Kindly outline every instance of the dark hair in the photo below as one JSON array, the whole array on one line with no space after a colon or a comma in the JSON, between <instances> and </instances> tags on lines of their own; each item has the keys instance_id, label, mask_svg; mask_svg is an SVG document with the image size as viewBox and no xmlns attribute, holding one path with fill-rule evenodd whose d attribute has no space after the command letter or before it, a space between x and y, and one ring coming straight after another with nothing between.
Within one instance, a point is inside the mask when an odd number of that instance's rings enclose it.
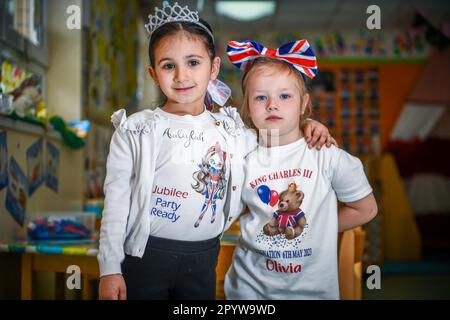
<instances>
[{"instance_id":1,"label":"dark hair","mask_svg":"<svg viewBox=\"0 0 450 320\"><path fill-rule=\"evenodd\" d=\"M184 31L199 37L205 45L208 51L211 61L213 60L216 54L215 50L214 41L207 31L202 27L194 23L190 22L178 21L180 22L173 22L167 23L163 25L154 31L150 38L148 51L150 63L152 67L155 67L155 58L154 56L155 48L159 41L165 37L175 34L180 31ZM200 23L209 29L212 35L213 33L212 28L205 20L199 19Z\"/></svg>"}]
</instances>

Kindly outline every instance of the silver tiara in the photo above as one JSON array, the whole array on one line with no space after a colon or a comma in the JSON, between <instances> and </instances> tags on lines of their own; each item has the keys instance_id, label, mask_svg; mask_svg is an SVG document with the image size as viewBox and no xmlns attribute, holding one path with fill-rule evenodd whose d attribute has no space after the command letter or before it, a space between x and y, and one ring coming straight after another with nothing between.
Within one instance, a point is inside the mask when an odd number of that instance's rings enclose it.
<instances>
[{"instance_id":1,"label":"silver tiara","mask_svg":"<svg viewBox=\"0 0 450 320\"><path fill-rule=\"evenodd\" d=\"M167 1L163 1L163 6L162 10L155 6L155 11L154 15L148 15L149 21L145 26L146 29L150 36L157 29L163 25L167 23L174 22L190 22L195 24L203 28L211 37L211 39L214 39L213 35L209 29L199 21L198 11L192 11L186 6L182 7L176 2L171 6Z\"/></svg>"}]
</instances>

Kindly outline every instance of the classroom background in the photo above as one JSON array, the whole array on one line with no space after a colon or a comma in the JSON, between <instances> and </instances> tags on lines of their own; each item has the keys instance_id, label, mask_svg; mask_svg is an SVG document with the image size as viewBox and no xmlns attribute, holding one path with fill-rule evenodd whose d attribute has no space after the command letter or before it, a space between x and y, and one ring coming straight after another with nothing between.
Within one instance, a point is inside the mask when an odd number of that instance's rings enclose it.
<instances>
[{"instance_id":1,"label":"classroom background","mask_svg":"<svg viewBox=\"0 0 450 320\"><path fill-rule=\"evenodd\" d=\"M378 217L368 224L340 235L339 250L339 276L342 299L450 299L450 293L450 40L450 2L434 0L386 0L254 1L178 0L180 4L198 10L201 16L211 24L216 34L216 46L223 63L219 78L232 88L233 94L229 104L239 107L242 98L240 86L241 72L230 65L225 55L226 40L256 39L272 49L295 39L307 38L318 58L319 76L308 84L314 102L313 117L328 126L341 147L361 159L373 187L379 208ZM126 108L128 114L159 106L164 98L146 73L148 37L144 25L154 6L162 7L162 1L144 0L0 0L0 299L97 299L98 269L96 259L99 228L103 203L103 183L109 142L113 129L109 116L118 108ZM223 279L240 232L236 223L223 238L217 271L217 299L223 299ZM73 277L81 271L81 278ZM379 274L379 283L373 276Z\"/></svg>"}]
</instances>

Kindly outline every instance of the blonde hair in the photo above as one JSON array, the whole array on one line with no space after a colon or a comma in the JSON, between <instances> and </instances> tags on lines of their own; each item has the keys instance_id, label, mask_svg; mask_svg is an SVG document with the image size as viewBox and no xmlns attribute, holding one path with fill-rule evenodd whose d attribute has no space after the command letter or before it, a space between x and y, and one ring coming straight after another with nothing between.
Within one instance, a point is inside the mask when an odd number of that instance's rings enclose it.
<instances>
[{"instance_id":1,"label":"blonde hair","mask_svg":"<svg viewBox=\"0 0 450 320\"><path fill-rule=\"evenodd\" d=\"M247 88L250 77L259 72L270 70L275 73L287 73L287 75L294 74L297 81L300 92L301 102L299 103L303 104L304 95L308 94L305 83L300 72L284 62L273 58L264 57L256 60L246 72L243 77L242 82L243 101L241 111L241 115L243 120L247 126L253 129L258 130L251 119L249 107L249 96ZM301 129L306 119L312 114L312 102L310 98L302 115L300 115L299 124Z\"/></svg>"}]
</instances>

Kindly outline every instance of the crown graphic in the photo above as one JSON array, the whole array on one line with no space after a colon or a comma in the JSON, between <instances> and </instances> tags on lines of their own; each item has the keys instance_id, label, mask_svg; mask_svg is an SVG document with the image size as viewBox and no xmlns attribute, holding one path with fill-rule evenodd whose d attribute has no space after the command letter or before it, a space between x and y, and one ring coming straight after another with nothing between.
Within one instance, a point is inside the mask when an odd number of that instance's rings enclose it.
<instances>
[{"instance_id":1,"label":"crown graphic","mask_svg":"<svg viewBox=\"0 0 450 320\"><path fill-rule=\"evenodd\" d=\"M291 183L288 185L288 189L291 191L295 191L297 190L297 186L296 183Z\"/></svg>"},{"instance_id":2,"label":"crown graphic","mask_svg":"<svg viewBox=\"0 0 450 320\"><path fill-rule=\"evenodd\" d=\"M155 7L154 15L148 15L149 22L145 26L147 32L151 35L157 29L163 25L167 23L174 22L190 22L200 26L214 39L213 35L209 29L199 21L198 11L192 11L186 6L182 7L176 2L172 5L169 4L168 1L163 1L163 8L161 9Z\"/></svg>"}]
</instances>

